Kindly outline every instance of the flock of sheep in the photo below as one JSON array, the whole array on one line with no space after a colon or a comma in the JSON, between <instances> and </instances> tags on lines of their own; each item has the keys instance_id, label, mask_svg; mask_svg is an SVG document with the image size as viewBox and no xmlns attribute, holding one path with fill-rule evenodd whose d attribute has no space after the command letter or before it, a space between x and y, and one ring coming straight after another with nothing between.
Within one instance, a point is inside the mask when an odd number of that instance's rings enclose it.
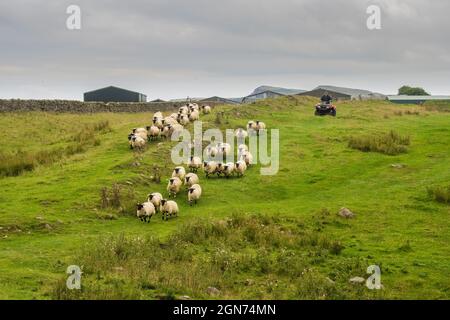
<instances>
[{"instance_id":1,"label":"flock of sheep","mask_svg":"<svg viewBox=\"0 0 450 320\"><path fill-rule=\"evenodd\" d=\"M232 176L242 177L247 169L253 162L253 155L249 152L245 141L249 134L258 134L267 128L262 121L248 121L246 130L240 128L235 131L235 136L240 142L237 152L238 161L225 163L213 160L203 161L200 157L192 156L187 161L188 174L183 166L179 166L174 169L167 186L168 197L176 197L182 190L184 185L187 191L187 198L190 205L196 204L202 194L202 190L197 172L202 168L207 178L213 175L222 176L228 178ZM207 114L211 112L210 106L199 106L195 103L189 103L179 108L178 112L166 117L160 112L153 114L152 125L145 128L135 128L128 136L129 145L131 149L143 149L149 141L161 138L169 138L174 132L183 130L185 125L200 119L200 113ZM137 217L144 222L150 222L151 217L161 211L163 221L172 217L176 217L179 212L178 204L174 201L163 198L162 193L150 193L146 202L137 205ZM209 145L206 149L206 155L208 159L224 159L231 151L231 144L221 142L214 146Z\"/></svg>"}]
</instances>

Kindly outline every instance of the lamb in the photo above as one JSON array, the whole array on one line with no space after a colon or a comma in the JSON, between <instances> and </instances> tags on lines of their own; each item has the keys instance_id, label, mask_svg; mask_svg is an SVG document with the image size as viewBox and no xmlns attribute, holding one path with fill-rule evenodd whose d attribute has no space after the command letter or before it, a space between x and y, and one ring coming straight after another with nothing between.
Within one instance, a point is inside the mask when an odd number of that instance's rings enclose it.
<instances>
[{"instance_id":1,"label":"lamb","mask_svg":"<svg viewBox=\"0 0 450 320\"><path fill-rule=\"evenodd\" d=\"M182 180L179 180L181 179L177 177L173 177L169 179L169 184L168 182L167 190L169 194L169 197L173 196L176 197L176 194L179 193L182 185Z\"/></svg>"},{"instance_id":2,"label":"lamb","mask_svg":"<svg viewBox=\"0 0 450 320\"><path fill-rule=\"evenodd\" d=\"M194 110L190 112L189 116L189 120L192 122L199 120L199 114L198 110Z\"/></svg>"},{"instance_id":3,"label":"lamb","mask_svg":"<svg viewBox=\"0 0 450 320\"><path fill-rule=\"evenodd\" d=\"M241 128L239 128L235 131L235 135L239 142L239 140L241 140L245 141L245 140L248 136L248 135L247 131Z\"/></svg>"},{"instance_id":4,"label":"lamb","mask_svg":"<svg viewBox=\"0 0 450 320\"><path fill-rule=\"evenodd\" d=\"M231 145L227 143L219 143L218 146L218 151L219 155L224 156L225 156L231 152Z\"/></svg>"},{"instance_id":5,"label":"lamb","mask_svg":"<svg viewBox=\"0 0 450 320\"><path fill-rule=\"evenodd\" d=\"M201 109L202 109L203 114L209 114L211 111L211 107L207 105L202 105Z\"/></svg>"},{"instance_id":6,"label":"lamb","mask_svg":"<svg viewBox=\"0 0 450 320\"><path fill-rule=\"evenodd\" d=\"M186 175L185 167L179 166L175 168L172 173L172 178L177 177L181 180L185 180L184 179Z\"/></svg>"},{"instance_id":7,"label":"lamb","mask_svg":"<svg viewBox=\"0 0 450 320\"><path fill-rule=\"evenodd\" d=\"M228 178L233 175L233 174L235 170L235 164L231 162L224 164L223 174L224 174L226 178Z\"/></svg>"},{"instance_id":8,"label":"lamb","mask_svg":"<svg viewBox=\"0 0 450 320\"><path fill-rule=\"evenodd\" d=\"M148 135L150 140L154 140L158 138L160 136L161 130L157 126L153 125L153 126L148 127Z\"/></svg>"},{"instance_id":9,"label":"lamb","mask_svg":"<svg viewBox=\"0 0 450 320\"><path fill-rule=\"evenodd\" d=\"M198 174L192 173L188 173L185 177L185 184L188 188L195 184L197 184L199 183L199 179L197 175Z\"/></svg>"},{"instance_id":10,"label":"lamb","mask_svg":"<svg viewBox=\"0 0 450 320\"><path fill-rule=\"evenodd\" d=\"M188 190L188 200L190 205L192 206L193 203L197 204L197 202L200 198L202 193L202 190L199 184L196 184L192 185Z\"/></svg>"},{"instance_id":11,"label":"lamb","mask_svg":"<svg viewBox=\"0 0 450 320\"><path fill-rule=\"evenodd\" d=\"M132 148L144 149L143 148L145 147L147 140L139 136L133 135L131 138L131 144Z\"/></svg>"},{"instance_id":12,"label":"lamb","mask_svg":"<svg viewBox=\"0 0 450 320\"><path fill-rule=\"evenodd\" d=\"M253 157L251 153L249 151L245 151L241 156L240 160L246 161L245 162L247 166L248 166L252 164L253 162Z\"/></svg>"},{"instance_id":13,"label":"lamb","mask_svg":"<svg viewBox=\"0 0 450 320\"><path fill-rule=\"evenodd\" d=\"M247 130L254 130L256 131L257 130L257 126L255 122L256 121L248 121L247 126Z\"/></svg>"},{"instance_id":14,"label":"lamb","mask_svg":"<svg viewBox=\"0 0 450 320\"><path fill-rule=\"evenodd\" d=\"M162 116L161 118L156 118L154 117L152 122L154 123L152 124L160 129L162 129L164 124L163 125L163 120Z\"/></svg>"},{"instance_id":15,"label":"lamb","mask_svg":"<svg viewBox=\"0 0 450 320\"><path fill-rule=\"evenodd\" d=\"M210 175L216 173L217 167L217 163L214 161L210 161L208 162L204 162L203 167L207 179L209 176Z\"/></svg>"},{"instance_id":16,"label":"lamb","mask_svg":"<svg viewBox=\"0 0 450 320\"><path fill-rule=\"evenodd\" d=\"M162 200L161 201L161 207L160 211L162 212L162 219L164 220L168 220L168 218L173 216L177 217L179 212L178 206L176 202L164 199Z\"/></svg>"},{"instance_id":17,"label":"lamb","mask_svg":"<svg viewBox=\"0 0 450 320\"><path fill-rule=\"evenodd\" d=\"M199 157L191 156L187 163L188 167L189 168L191 172L197 172L200 167L201 169L202 164L201 160Z\"/></svg>"},{"instance_id":18,"label":"lamb","mask_svg":"<svg viewBox=\"0 0 450 320\"><path fill-rule=\"evenodd\" d=\"M247 168L245 161L241 161L236 162L235 167L235 171L238 177L241 176L241 178L244 174Z\"/></svg>"},{"instance_id":19,"label":"lamb","mask_svg":"<svg viewBox=\"0 0 450 320\"><path fill-rule=\"evenodd\" d=\"M138 204L137 205L137 216L141 221L149 223L152 216L155 215L156 211L154 204L151 202L144 202L146 203Z\"/></svg>"},{"instance_id":20,"label":"lamb","mask_svg":"<svg viewBox=\"0 0 450 320\"><path fill-rule=\"evenodd\" d=\"M156 211L158 211L160 210L161 201L163 198L163 196L159 193L153 193L148 195L148 202L152 202L156 209Z\"/></svg>"},{"instance_id":21,"label":"lamb","mask_svg":"<svg viewBox=\"0 0 450 320\"><path fill-rule=\"evenodd\" d=\"M162 112L158 111L159 112L155 112L153 116L153 119L158 118L163 118L163 116Z\"/></svg>"}]
</instances>

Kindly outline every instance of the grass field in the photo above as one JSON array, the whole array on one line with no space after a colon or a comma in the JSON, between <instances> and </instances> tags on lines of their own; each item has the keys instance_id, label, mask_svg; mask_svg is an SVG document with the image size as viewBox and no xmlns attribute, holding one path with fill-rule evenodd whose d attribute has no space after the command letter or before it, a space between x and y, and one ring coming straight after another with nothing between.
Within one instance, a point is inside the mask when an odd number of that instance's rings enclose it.
<instances>
[{"instance_id":1,"label":"grass field","mask_svg":"<svg viewBox=\"0 0 450 320\"><path fill-rule=\"evenodd\" d=\"M107 298L169 299L187 295L192 298L315 299L450 299L450 118L449 105L408 106L379 101L338 102L338 117L313 117L314 99L302 97L268 100L249 105L216 107L210 115L202 117L206 127L235 128L243 126L251 119L263 120L268 127L280 129L280 170L276 176L260 176L258 165L249 169L244 178L207 180L199 173L204 196L196 207L189 207L184 194L178 198L180 217L165 222L158 216L146 225L135 218L134 206L137 201L144 201L149 192L165 193L166 181L173 166L170 162L171 143L152 142L143 154L130 151L126 137L131 128L148 124L152 114L117 114L109 113L88 115L33 113L0 114L0 299L72 299ZM366 268L373 264L381 266L383 290L369 290L365 286L349 283L349 279L356 276L367 278ZM65 290L66 267L73 264L83 266L82 291ZM119 205L103 207L101 194L105 187L109 196L116 187ZM354 219L343 219L336 214L342 206L356 213ZM159 166L163 178L160 184L152 181L153 165ZM206 291L209 286L221 290L212 297Z\"/></svg>"}]
</instances>

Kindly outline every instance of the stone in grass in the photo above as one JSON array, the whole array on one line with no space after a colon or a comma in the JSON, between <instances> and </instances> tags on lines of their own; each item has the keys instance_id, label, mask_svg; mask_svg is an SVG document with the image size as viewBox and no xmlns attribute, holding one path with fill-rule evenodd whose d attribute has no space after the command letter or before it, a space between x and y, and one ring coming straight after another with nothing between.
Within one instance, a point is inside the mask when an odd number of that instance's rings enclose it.
<instances>
[{"instance_id":1,"label":"stone in grass","mask_svg":"<svg viewBox=\"0 0 450 320\"><path fill-rule=\"evenodd\" d=\"M206 293L212 296L216 296L220 294L220 290L214 287L209 287L206 289Z\"/></svg>"},{"instance_id":2,"label":"stone in grass","mask_svg":"<svg viewBox=\"0 0 450 320\"><path fill-rule=\"evenodd\" d=\"M344 207L340 209L338 215L342 217L347 219L352 218L355 216L354 213L347 208Z\"/></svg>"},{"instance_id":3,"label":"stone in grass","mask_svg":"<svg viewBox=\"0 0 450 320\"><path fill-rule=\"evenodd\" d=\"M182 295L184 296L181 296L177 299L182 300L191 300L191 297L186 295Z\"/></svg>"},{"instance_id":4,"label":"stone in grass","mask_svg":"<svg viewBox=\"0 0 450 320\"><path fill-rule=\"evenodd\" d=\"M397 169L401 169L405 167L405 165L403 164L391 164L391 167Z\"/></svg>"},{"instance_id":5,"label":"stone in grass","mask_svg":"<svg viewBox=\"0 0 450 320\"><path fill-rule=\"evenodd\" d=\"M361 284L365 282L366 280L366 279L356 276L358 277L354 277L350 279L349 278L349 282L353 284Z\"/></svg>"}]
</instances>

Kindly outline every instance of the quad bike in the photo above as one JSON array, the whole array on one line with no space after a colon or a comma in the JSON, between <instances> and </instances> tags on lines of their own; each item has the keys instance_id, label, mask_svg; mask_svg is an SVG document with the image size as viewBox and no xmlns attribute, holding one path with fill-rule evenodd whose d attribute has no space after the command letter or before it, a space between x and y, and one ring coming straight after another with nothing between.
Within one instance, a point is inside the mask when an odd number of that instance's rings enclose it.
<instances>
[{"instance_id":1,"label":"quad bike","mask_svg":"<svg viewBox=\"0 0 450 320\"><path fill-rule=\"evenodd\" d=\"M315 115L318 116L330 115L335 117L336 115L336 106L333 105L329 103L321 102L315 106Z\"/></svg>"}]
</instances>

